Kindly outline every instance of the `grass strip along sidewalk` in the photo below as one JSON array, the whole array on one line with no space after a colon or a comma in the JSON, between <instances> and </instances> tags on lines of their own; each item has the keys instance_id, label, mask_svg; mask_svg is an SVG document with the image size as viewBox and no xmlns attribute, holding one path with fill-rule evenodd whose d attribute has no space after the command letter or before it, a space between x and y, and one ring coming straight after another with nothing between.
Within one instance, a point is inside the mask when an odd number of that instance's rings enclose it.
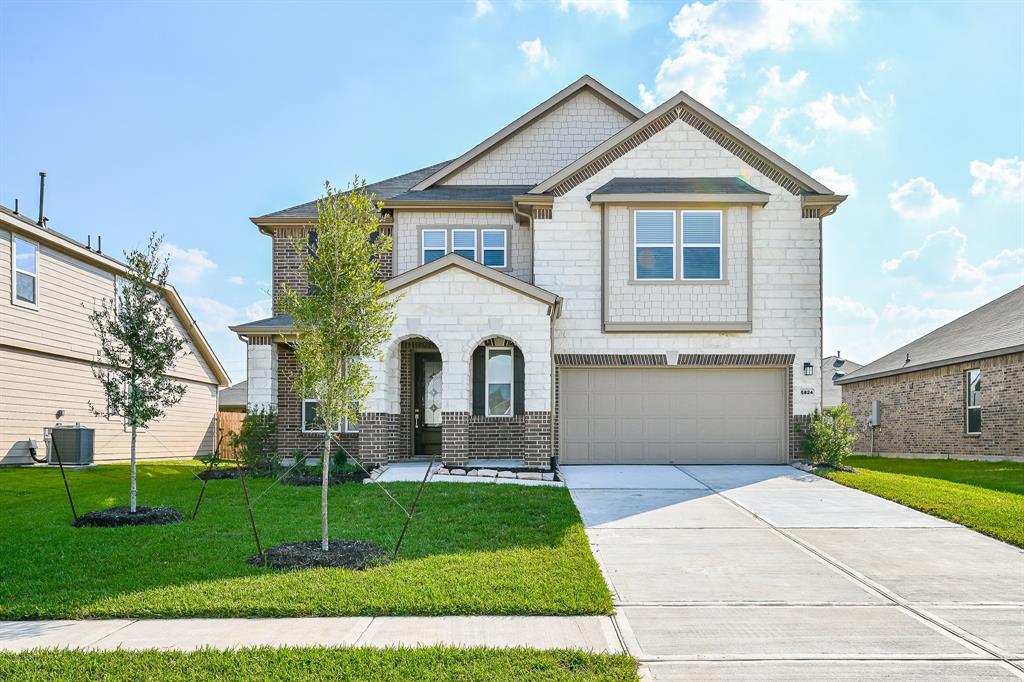
<instances>
[{"instance_id":1,"label":"grass strip along sidewalk","mask_svg":"<svg viewBox=\"0 0 1024 682\"><path fill-rule=\"evenodd\" d=\"M1024 548L1024 463L920 459L906 459L858 456L847 458L844 463L854 468L857 473L849 473L819 470L820 474L843 485L862 490L924 512L965 526L1013 545Z\"/></svg>"},{"instance_id":2,"label":"grass strip along sidewalk","mask_svg":"<svg viewBox=\"0 0 1024 682\"><path fill-rule=\"evenodd\" d=\"M172 525L111 528L74 528L59 472L52 469L0 469L0 556L4 557L4 575L0 583L0 619L423 615L586 615L611 613L611 597L592 556L578 513L566 489L492 484L428 484L397 562L365 571L322 569L282 572L246 564L246 559L256 554L238 480L211 480L197 519ZM272 484L272 478L249 480L256 519L264 546L319 538L319 488ZM374 484L346 483L330 488L331 537L365 540L393 549L406 517ZM195 462L139 465L139 501L146 505L170 505L190 516L201 484L193 476L203 468ZM127 502L128 466L103 465L68 473L79 513ZM393 483L386 487L407 507L416 493L416 483Z\"/></svg>"},{"instance_id":3,"label":"grass strip along sidewalk","mask_svg":"<svg viewBox=\"0 0 1024 682\"><path fill-rule=\"evenodd\" d=\"M86 652L62 650L46 650L12 654L0 653L0 678L29 682L57 680L67 681L108 679L177 681L208 680L416 680L422 682L438 680L494 680L595 681L622 682L638 680L636 661L626 655L594 654L563 650L507 649L428 647L415 649L323 648L261 648L226 651L204 650L189 652L142 651Z\"/></svg>"}]
</instances>

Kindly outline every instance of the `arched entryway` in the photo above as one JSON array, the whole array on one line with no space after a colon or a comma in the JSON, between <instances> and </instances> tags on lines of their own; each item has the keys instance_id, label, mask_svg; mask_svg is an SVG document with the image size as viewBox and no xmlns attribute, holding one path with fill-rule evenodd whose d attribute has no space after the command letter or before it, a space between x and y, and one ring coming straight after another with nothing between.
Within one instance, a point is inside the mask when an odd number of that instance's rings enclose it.
<instances>
[{"instance_id":1,"label":"arched entryway","mask_svg":"<svg viewBox=\"0 0 1024 682\"><path fill-rule=\"evenodd\" d=\"M405 445L409 456L439 456L442 452L442 398L443 362L441 352L433 342L423 337L414 337L403 340L400 347L400 363L401 439Z\"/></svg>"}]
</instances>

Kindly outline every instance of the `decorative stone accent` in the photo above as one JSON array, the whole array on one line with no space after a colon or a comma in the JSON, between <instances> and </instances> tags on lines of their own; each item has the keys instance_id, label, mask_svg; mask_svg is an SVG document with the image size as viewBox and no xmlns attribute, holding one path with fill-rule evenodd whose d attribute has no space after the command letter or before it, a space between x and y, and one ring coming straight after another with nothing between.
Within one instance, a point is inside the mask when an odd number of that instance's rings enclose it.
<instances>
[{"instance_id":1,"label":"decorative stone accent","mask_svg":"<svg viewBox=\"0 0 1024 682\"><path fill-rule=\"evenodd\" d=\"M444 467L440 467L435 471L435 475L446 475L450 474L450 470Z\"/></svg>"},{"instance_id":2,"label":"decorative stone accent","mask_svg":"<svg viewBox=\"0 0 1024 682\"><path fill-rule=\"evenodd\" d=\"M542 474L538 472L520 472L516 475L518 479L527 480L542 480Z\"/></svg>"},{"instance_id":3,"label":"decorative stone accent","mask_svg":"<svg viewBox=\"0 0 1024 682\"><path fill-rule=\"evenodd\" d=\"M510 471L497 471L497 478L515 478L516 474Z\"/></svg>"},{"instance_id":4,"label":"decorative stone accent","mask_svg":"<svg viewBox=\"0 0 1024 682\"><path fill-rule=\"evenodd\" d=\"M488 477L492 478L497 476L498 471L493 469L475 469L475 475L481 477Z\"/></svg>"},{"instance_id":5,"label":"decorative stone accent","mask_svg":"<svg viewBox=\"0 0 1024 682\"><path fill-rule=\"evenodd\" d=\"M452 475L459 476L466 475L466 470L457 468L453 468L455 469L451 469L449 473Z\"/></svg>"}]
</instances>

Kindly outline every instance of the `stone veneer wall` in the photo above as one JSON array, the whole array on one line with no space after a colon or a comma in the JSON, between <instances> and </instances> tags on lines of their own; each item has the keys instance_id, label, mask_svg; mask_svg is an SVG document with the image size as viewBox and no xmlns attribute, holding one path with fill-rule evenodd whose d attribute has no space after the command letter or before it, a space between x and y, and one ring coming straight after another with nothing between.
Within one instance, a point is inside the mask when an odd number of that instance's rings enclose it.
<instances>
[{"instance_id":1,"label":"stone veneer wall","mask_svg":"<svg viewBox=\"0 0 1024 682\"><path fill-rule=\"evenodd\" d=\"M856 421L860 438L856 448L858 452L870 452L871 430L868 424L873 400L881 400L881 426L875 430L874 450L876 454L935 456L954 458L1024 458L1024 352L842 385L843 397ZM976 435L967 434L965 427L965 372L972 369L981 369L982 432Z\"/></svg>"}]
</instances>

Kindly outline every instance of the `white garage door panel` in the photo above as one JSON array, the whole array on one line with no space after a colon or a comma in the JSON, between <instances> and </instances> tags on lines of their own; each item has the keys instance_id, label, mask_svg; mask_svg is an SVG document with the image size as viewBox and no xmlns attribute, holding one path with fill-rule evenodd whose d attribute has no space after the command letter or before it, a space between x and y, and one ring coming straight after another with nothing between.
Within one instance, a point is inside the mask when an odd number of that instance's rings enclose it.
<instances>
[{"instance_id":1,"label":"white garage door panel","mask_svg":"<svg viewBox=\"0 0 1024 682\"><path fill-rule=\"evenodd\" d=\"M778 369L594 368L590 369L562 369L560 377L560 425L562 462L567 464L690 463L780 463L786 461L785 373Z\"/></svg>"}]
</instances>

